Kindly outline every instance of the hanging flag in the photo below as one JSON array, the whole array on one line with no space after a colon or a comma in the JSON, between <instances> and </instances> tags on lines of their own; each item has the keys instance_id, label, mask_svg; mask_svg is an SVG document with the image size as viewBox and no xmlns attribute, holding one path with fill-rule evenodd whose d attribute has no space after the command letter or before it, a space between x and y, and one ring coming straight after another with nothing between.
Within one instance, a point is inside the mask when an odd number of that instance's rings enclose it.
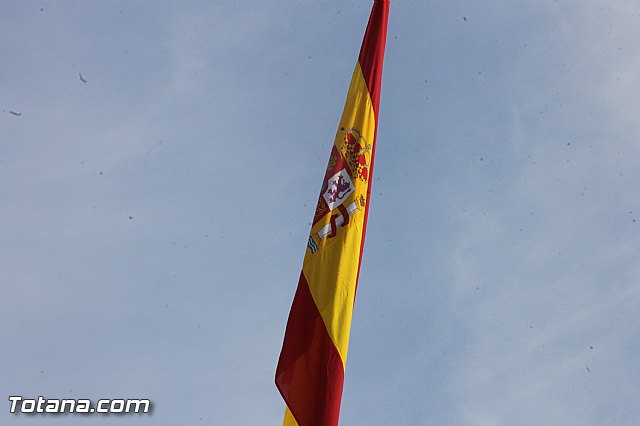
<instances>
[{"instance_id":1,"label":"hanging flag","mask_svg":"<svg viewBox=\"0 0 640 426\"><path fill-rule=\"evenodd\" d=\"M377 129L379 103L389 4L389 0L375 0L351 82L344 109L329 159L315 213L300 277L288 320L282 349L276 371L275 382L286 404L284 426L336 426L338 423L351 322L364 243L371 188Z\"/></svg>"}]
</instances>

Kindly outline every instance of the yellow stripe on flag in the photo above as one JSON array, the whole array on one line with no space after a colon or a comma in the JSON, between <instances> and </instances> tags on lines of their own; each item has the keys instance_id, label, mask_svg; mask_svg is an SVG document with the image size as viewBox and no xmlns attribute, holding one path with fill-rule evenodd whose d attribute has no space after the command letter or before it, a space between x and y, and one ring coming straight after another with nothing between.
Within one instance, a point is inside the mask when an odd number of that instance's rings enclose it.
<instances>
[{"instance_id":1,"label":"yellow stripe on flag","mask_svg":"<svg viewBox=\"0 0 640 426\"><path fill-rule=\"evenodd\" d=\"M303 272L307 279L311 293L326 326L328 332L340 354L344 365L346 365L349 338L359 264L368 181L355 178L351 180L355 189L341 205L346 206L356 204L357 210L349 216L349 224L344 227L338 227L335 237L319 239L317 253L307 252L303 265ZM345 135L347 129L356 129L361 135L360 145L367 156L367 145L370 153L373 146L375 131L375 115L366 83L358 62L355 68L334 145L338 152L345 152ZM331 214L328 214L311 228L311 235L317 237L323 228L330 226Z\"/></svg>"},{"instance_id":2,"label":"yellow stripe on flag","mask_svg":"<svg viewBox=\"0 0 640 426\"><path fill-rule=\"evenodd\" d=\"M283 426L299 426L294 417L290 411L288 407L286 407L284 419L283 424Z\"/></svg>"}]
</instances>

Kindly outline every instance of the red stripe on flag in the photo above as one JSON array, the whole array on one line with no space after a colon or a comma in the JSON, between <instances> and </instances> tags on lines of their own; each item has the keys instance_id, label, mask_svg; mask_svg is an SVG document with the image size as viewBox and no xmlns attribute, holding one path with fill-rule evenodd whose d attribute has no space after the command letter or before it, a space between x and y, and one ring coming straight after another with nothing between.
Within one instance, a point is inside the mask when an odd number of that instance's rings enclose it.
<instances>
[{"instance_id":1,"label":"red stripe on flag","mask_svg":"<svg viewBox=\"0 0 640 426\"><path fill-rule=\"evenodd\" d=\"M373 180L378 124L378 114L380 98L381 85L387 30L389 6L389 0L375 0L368 23L358 61L368 88L374 111L375 121L374 138L369 169L369 179L363 223L363 230L359 258L356 286L357 290L364 247Z\"/></svg>"},{"instance_id":2,"label":"red stripe on flag","mask_svg":"<svg viewBox=\"0 0 640 426\"><path fill-rule=\"evenodd\" d=\"M302 273L300 278L289 316L282 349L276 372L275 382L284 400L300 426L337 426L344 379L344 369L341 358L327 331L324 323L310 292L306 279Z\"/></svg>"},{"instance_id":3,"label":"red stripe on flag","mask_svg":"<svg viewBox=\"0 0 640 426\"><path fill-rule=\"evenodd\" d=\"M371 13L359 55L359 61L371 98L377 122L384 54L387 31L387 26L389 6L389 0L376 0Z\"/></svg>"}]
</instances>

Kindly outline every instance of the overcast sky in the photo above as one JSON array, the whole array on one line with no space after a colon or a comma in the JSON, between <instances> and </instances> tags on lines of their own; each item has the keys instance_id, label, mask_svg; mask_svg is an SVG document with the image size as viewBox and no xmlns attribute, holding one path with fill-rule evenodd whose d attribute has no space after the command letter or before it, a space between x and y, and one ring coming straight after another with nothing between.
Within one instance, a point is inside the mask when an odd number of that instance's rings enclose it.
<instances>
[{"instance_id":1,"label":"overcast sky","mask_svg":"<svg viewBox=\"0 0 640 426\"><path fill-rule=\"evenodd\" d=\"M0 4L0 391L1 425L279 425L285 407L272 381L321 183L372 1L237 1L192 2L4 1ZM377 154L369 226L352 329L341 416L341 425L631 425L640 420L640 240L640 5L634 1L397 1L391 3L380 111ZM9 414L8 395L55 398L150 398L155 406L151 416L30 416Z\"/></svg>"}]
</instances>

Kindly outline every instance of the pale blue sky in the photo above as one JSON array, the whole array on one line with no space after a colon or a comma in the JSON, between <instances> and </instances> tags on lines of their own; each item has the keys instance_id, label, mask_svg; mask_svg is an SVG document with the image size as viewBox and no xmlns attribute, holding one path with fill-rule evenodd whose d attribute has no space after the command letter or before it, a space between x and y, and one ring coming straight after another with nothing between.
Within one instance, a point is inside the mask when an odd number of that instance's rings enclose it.
<instances>
[{"instance_id":1,"label":"pale blue sky","mask_svg":"<svg viewBox=\"0 0 640 426\"><path fill-rule=\"evenodd\" d=\"M210 1L195 2L4 1L0 6L0 316L0 423L4 425L280 425L284 407L272 380L325 166L370 10L371 1ZM640 417L640 320L640 243L640 144L640 6L634 1L404 1L392 1L380 110L377 156L368 233L352 330L341 417L341 425L568 425L634 425ZM155 406L152 416L10 416L8 395L57 398L150 398Z\"/></svg>"}]
</instances>

